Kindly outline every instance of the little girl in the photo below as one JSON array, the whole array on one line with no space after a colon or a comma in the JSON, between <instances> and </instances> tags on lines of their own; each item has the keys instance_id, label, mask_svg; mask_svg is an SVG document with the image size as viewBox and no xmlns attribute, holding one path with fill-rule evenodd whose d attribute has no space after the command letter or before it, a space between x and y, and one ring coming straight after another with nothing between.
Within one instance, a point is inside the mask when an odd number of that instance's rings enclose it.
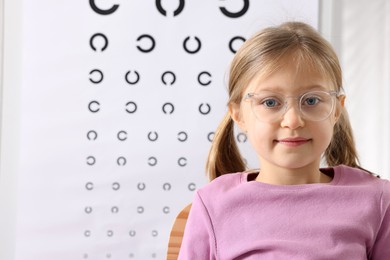
<instances>
[{"instance_id":1,"label":"little girl","mask_svg":"<svg viewBox=\"0 0 390 260\"><path fill-rule=\"evenodd\" d=\"M211 182L196 192L184 234L179 259L201 260L210 259L370 259L390 260L390 182L376 177L359 166L351 129L345 108L340 65L334 50L313 28L303 23L289 22L277 27L264 29L245 42L233 59L230 70L228 112L216 132L207 163L207 169ZM234 139L234 122L247 135L258 157L260 171L247 171ZM322 157L327 162L327 168L320 168Z\"/></svg>"}]
</instances>

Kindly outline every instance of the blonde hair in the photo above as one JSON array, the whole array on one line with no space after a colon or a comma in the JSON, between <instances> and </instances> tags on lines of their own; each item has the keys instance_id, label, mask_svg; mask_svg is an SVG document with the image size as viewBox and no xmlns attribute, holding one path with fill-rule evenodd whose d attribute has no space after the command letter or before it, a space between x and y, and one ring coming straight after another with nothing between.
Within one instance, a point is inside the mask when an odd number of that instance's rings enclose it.
<instances>
[{"instance_id":1,"label":"blonde hair","mask_svg":"<svg viewBox=\"0 0 390 260\"><path fill-rule=\"evenodd\" d=\"M330 81L334 91L342 94L342 74L340 64L336 54L331 45L313 28L305 23L297 22L288 22L276 27L270 27L262 30L246 41L237 52L232 61L229 74L228 91L229 97L228 106L241 103L244 91L251 80L255 77L270 75L282 65L282 59L288 56L294 58L294 62L303 63L315 69ZM246 164L240 153L235 140L234 129L234 123L229 113L227 112L215 133L214 138L209 154L206 166L206 171L210 180L227 173L241 172L246 170ZM327 165L332 166L342 164L353 167L360 167L351 127L345 108L340 106L341 114L334 128L334 135L324 154Z\"/></svg>"}]
</instances>

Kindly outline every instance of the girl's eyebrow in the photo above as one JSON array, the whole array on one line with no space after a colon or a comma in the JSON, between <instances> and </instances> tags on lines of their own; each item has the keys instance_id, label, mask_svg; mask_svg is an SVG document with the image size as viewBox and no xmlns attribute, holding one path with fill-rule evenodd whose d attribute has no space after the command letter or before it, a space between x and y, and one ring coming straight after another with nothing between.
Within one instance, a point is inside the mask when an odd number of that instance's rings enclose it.
<instances>
[{"instance_id":1,"label":"girl's eyebrow","mask_svg":"<svg viewBox=\"0 0 390 260\"><path fill-rule=\"evenodd\" d=\"M322 90L326 91L331 89L330 88L322 85L309 85L305 87L302 87L307 90Z\"/></svg>"}]
</instances>

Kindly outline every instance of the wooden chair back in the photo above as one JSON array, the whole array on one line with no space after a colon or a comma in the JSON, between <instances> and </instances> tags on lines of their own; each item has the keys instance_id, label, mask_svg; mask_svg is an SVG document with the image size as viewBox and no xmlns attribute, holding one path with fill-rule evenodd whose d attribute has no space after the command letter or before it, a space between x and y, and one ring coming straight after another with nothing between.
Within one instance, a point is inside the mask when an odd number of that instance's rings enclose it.
<instances>
[{"instance_id":1,"label":"wooden chair back","mask_svg":"<svg viewBox=\"0 0 390 260\"><path fill-rule=\"evenodd\" d=\"M170 234L167 253L167 260L177 260L181 245L185 227L187 220L192 204L189 204L179 212L179 213L175 219Z\"/></svg>"}]
</instances>

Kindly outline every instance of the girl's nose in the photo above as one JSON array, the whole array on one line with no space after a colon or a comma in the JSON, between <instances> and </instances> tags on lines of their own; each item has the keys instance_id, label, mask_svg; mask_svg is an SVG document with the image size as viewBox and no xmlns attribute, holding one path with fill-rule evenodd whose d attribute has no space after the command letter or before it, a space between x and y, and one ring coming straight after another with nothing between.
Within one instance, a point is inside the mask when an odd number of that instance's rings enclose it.
<instances>
[{"instance_id":1,"label":"girl's nose","mask_svg":"<svg viewBox=\"0 0 390 260\"><path fill-rule=\"evenodd\" d=\"M304 126L304 121L301 115L300 111L298 107L293 105L294 106L288 106L287 103L283 117L282 115L281 127L285 128L296 129Z\"/></svg>"}]
</instances>

